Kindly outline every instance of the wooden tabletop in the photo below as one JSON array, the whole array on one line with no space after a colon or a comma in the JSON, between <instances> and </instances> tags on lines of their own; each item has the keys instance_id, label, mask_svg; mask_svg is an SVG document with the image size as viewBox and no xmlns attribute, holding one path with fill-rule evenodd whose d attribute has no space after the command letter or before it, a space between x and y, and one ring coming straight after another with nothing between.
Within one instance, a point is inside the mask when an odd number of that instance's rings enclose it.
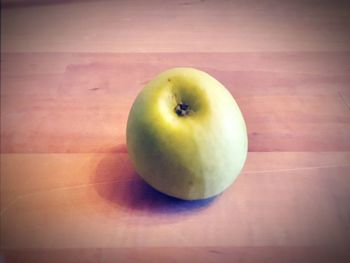
<instances>
[{"instance_id":1,"label":"wooden tabletop","mask_svg":"<svg viewBox=\"0 0 350 263\"><path fill-rule=\"evenodd\" d=\"M305 1L156 1L35 1L3 0L1 31L1 237L2 259L6 262L350 262L350 33L350 8L345 2ZM143 182L135 172L129 160L125 140L126 121L132 102L145 84L161 71L176 66L190 66L206 71L224 84L235 98L246 120L249 138L249 155L243 171L235 183L220 196L205 201L187 202L171 198L157 192Z\"/></svg>"}]
</instances>

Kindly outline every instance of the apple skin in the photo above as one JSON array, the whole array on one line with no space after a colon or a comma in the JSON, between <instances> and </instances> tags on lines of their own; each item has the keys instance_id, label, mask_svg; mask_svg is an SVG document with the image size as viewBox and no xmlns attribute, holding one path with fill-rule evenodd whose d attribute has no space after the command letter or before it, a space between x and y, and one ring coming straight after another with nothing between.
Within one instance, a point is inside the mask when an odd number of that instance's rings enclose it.
<instances>
[{"instance_id":1,"label":"apple skin","mask_svg":"<svg viewBox=\"0 0 350 263\"><path fill-rule=\"evenodd\" d=\"M128 117L127 128L127 146L129 155L136 172L150 185L162 193L184 200L193 200L209 198L222 192L232 184L242 169L247 156L248 141L245 121L237 104L229 92L222 84L205 72L192 68L173 68L161 73L148 83L139 94L134 102ZM176 112L177 105L182 103L189 106L191 111L183 116Z\"/></svg>"}]
</instances>

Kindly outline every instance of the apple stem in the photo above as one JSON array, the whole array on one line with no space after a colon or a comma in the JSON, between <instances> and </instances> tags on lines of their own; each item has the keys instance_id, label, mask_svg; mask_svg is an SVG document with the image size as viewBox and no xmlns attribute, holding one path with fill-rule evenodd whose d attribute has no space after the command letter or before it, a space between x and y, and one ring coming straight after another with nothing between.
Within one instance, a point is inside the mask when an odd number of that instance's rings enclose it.
<instances>
[{"instance_id":1,"label":"apple stem","mask_svg":"<svg viewBox=\"0 0 350 263\"><path fill-rule=\"evenodd\" d=\"M180 103L175 107L175 111L178 116L182 116L189 115L190 111L191 111L189 105L185 103Z\"/></svg>"}]
</instances>

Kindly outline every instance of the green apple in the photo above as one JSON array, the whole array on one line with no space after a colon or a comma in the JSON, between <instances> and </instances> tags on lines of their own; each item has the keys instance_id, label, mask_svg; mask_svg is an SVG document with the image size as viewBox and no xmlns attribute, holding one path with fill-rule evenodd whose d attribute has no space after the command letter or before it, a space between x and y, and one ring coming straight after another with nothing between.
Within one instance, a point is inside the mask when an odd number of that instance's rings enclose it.
<instances>
[{"instance_id":1,"label":"green apple","mask_svg":"<svg viewBox=\"0 0 350 263\"><path fill-rule=\"evenodd\" d=\"M245 121L237 104L227 89L217 80L205 72L191 68L173 68L161 73L146 85L136 98L129 114L127 125L127 146L129 155L136 171L146 182L159 191L171 196L187 200L205 199L216 195L222 192L232 184L239 174L246 160L248 142Z\"/></svg>"}]
</instances>

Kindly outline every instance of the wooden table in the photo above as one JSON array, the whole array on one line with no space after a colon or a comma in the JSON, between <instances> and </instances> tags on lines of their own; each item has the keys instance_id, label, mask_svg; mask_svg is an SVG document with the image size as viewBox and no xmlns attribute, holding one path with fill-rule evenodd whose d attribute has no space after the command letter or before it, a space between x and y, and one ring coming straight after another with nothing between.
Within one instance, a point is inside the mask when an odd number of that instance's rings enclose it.
<instances>
[{"instance_id":1,"label":"wooden table","mask_svg":"<svg viewBox=\"0 0 350 263\"><path fill-rule=\"evenodd\" d=\"M129 2L64 1L60 3L5 1L2 14L1 93L1 238L2 256L5 262L350 262L350 47L349 43L350 9L344 3L251 1L157 1ZM221 195L208 201L186 202L166 197L147 186L136 174L129 160L125 143L125 131L127 116L133 101L142 87L160 71L175 66L191 66L207 71L223 83L237 100L247 122L249 137L249 154L244 170L234 185Z\"/></svg>"}]
</instances>

